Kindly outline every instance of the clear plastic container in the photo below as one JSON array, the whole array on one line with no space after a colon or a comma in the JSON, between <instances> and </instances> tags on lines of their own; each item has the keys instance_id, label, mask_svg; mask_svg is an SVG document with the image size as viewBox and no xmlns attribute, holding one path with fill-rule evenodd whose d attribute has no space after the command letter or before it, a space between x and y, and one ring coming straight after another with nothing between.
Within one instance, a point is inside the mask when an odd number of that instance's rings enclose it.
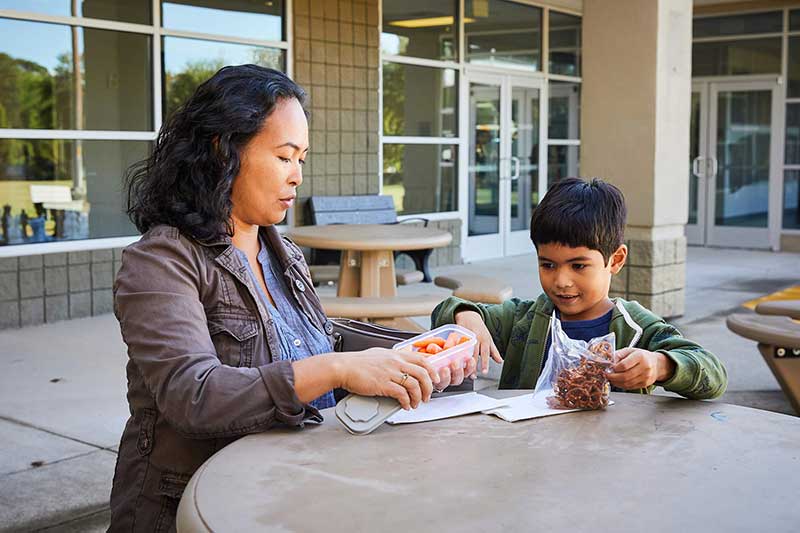
<instances>
[{"instance_id":1,"label":"clear plastic container","mask_svg":"<svg viewBox=\"0 0 800 533\"><path fill-rule=\"evenodd\" d=\"M438 338L446 341L452 332L459 335L459 338L465 337L470 340L443 350L436 354L429 355L425 354L430 364L437 370L447 367L452 361L462 365L473 356L474 348L477 343L476 335L469 330L460 326L453 324L448 324L401 342L394 345L393 349L402 351L407 350L418 352L423 348L415 347L414 343L427 339Z\"/></svg>"}]
</instances>

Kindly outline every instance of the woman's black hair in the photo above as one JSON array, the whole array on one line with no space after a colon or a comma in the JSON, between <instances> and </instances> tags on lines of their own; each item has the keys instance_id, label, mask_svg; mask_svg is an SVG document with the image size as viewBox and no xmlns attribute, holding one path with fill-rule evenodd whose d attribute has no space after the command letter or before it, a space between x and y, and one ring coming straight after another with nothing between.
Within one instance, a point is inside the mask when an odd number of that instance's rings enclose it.
<instances>
[{"instance_id":1,"label":"woman's black hair","mask_svg":"<svg viewBox=\"0 0 800 533\"><path fill-rule=\"evenodd\" d=\"M172 226L200 241L208 241L233 232L230 226L232 183L240 168L242 150L259 131L280 100L293 98L305 105L306 92L281 71L249 64L224 67L197 88L194 94L168 118L160 130L152 154L146 159L132 166L126 174L127 212L137 229L143 233L154 226L164 224Z\"/></svg>"},{"instance_id":2,"label":"woman's black hair","mask_svg":"<svg viewBox=\"0 0 800 533\"><path fill-rule=\"evenodd\" d=\"M554 183L534 211L531 220L530 237L537 250L539 245L544 244L557 243L574 248L583 247L599 251L607 264L610 258L623 242L627 211L623 194L616 186L597 178L588 181L578 178L564 178Z\"/></svg>"}]
</instances>

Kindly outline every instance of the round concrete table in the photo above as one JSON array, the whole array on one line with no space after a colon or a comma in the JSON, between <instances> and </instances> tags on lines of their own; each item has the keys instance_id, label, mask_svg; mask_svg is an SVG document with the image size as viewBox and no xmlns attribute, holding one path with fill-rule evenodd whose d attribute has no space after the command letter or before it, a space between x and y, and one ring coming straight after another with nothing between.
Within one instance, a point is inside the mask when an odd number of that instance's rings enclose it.
<instances>
[{"instance_id":1,"label":"round concrete table","mask_svg":"<svg viewBox=\"0 0 800 533\"><path fill-rule=\"evenodd\" d=\"M351 436L335 419L332 409L324 411L325 423L299 431L279 429L242 438L214 455L196 472L184 494L178 513L178 531L521 531L637 531L797 531L800 517L797 495L800 484L800 418L719 403L697 402L667 397L612 394L616 404L604 411L567 414L511 424L488 415L474 415L415 425L384 426L367 436Z\"/></svg>"},{"instance_id":2,"label":"round concrete table","mask_svg":"<svg viewBox=\"0 0 800 533\"><path fill-rule=\"evenodd\" d=\"M421 250L447 246L452 240L452 235L446 231L407 224L336 224L338 225L308 226L292 228L287 231L287 236L299 245L320 249L343 250L337 293L338 297L393 297L397 295L393 251Z\"/></svg>"}]
</instances>

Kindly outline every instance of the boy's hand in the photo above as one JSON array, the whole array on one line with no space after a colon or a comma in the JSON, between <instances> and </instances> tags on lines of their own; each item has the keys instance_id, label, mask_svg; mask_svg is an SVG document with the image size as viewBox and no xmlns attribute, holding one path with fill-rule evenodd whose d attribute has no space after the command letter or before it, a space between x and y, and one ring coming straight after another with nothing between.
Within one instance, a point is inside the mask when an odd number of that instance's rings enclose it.
<instances>
[{"instance_id":1,"label":"boy's hand","mask_svg":"<svg viewBox=\"0 0 800 533\"><path fill-rule=\"evenodd\" d=\"M494 343L491 335L482 319L480 314L474 311L466 310L455 314L455 323L475 333L478 341L475 347L473 355L477 365L480 361L482 373L486 374L488 371L490 358L501 364L503 361ZM473 373L473 378L476 377Z\"/></svg>"},{"instance_id":2,"label":"boy's hand","mask_svg":"<svg viewBox=\"0 0 800 533\"><path fill-rule=\"evenodd\" d=\"M615 352L616 362L611 368L612 372L607 375L609 382L615 386L627 390L649 387L657 381L666 381L673 376L675 369L675 362L664 354L636 348L625 348Z\"/></svg>"}]
</instances>

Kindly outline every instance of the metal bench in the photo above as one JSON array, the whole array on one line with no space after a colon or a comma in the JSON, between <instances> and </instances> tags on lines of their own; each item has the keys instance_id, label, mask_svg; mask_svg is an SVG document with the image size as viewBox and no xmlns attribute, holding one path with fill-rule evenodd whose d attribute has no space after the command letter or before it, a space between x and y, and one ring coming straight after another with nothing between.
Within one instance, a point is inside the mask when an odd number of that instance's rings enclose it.
<instances>
[{"instance_id":1,"label":"metal bench","mask_svg":"<svg viewBox=\"0 0 800 533\"><path fill-rule=\"evenodd\" d=\"M770 315L779 315L778 309L783 309L785 316L765 316L765 314L738 314L729 316L726 321L727 327L738 335L757 342L759 351L780 385L784 393L797 414L800 415L800 324L794 321L790 317L800 318L800 302L772 302L759 304L756 309L757 313L766 313Z\"/></svg>"},{"instance_id":2,"label":"metal bench","mask_svg":"<svg viewBox=\"0 0 800 533\"><path fill-rule=\"evenodd\" d=\"M434 281L435 285L453 290L453 295L463 299L475 302L497 304L502 303L513 296L513 288L500 280L493 278L476 274L451 274L437 276Z\"/></svg>"},{"instance_id":3,"label":"metal bench","mask_svg":"<svg viewBox=\"0 0 800 533\"><path fill-rule=\"evenodd\" d=\"M387 195L359 195L355 196L311 196L307 204L309 219L313 225L344 224L397 224L403 222L421 221L426 228L429 220L422 218L415 218L398 221L393 198ZM336 281L339 272L331 268L325 269L316 268L339 264L340 254L334 251L312 249L310 261L312 277L316 283ZM431 282L428 264L432 249L395 252L395 257L401 254L407 254L414 263L416 270L422 273L421 281ZM420 281L420 276L409 272L405 272L397 275L397 284L407 284Z\"/></svg>"}]
</instances>

